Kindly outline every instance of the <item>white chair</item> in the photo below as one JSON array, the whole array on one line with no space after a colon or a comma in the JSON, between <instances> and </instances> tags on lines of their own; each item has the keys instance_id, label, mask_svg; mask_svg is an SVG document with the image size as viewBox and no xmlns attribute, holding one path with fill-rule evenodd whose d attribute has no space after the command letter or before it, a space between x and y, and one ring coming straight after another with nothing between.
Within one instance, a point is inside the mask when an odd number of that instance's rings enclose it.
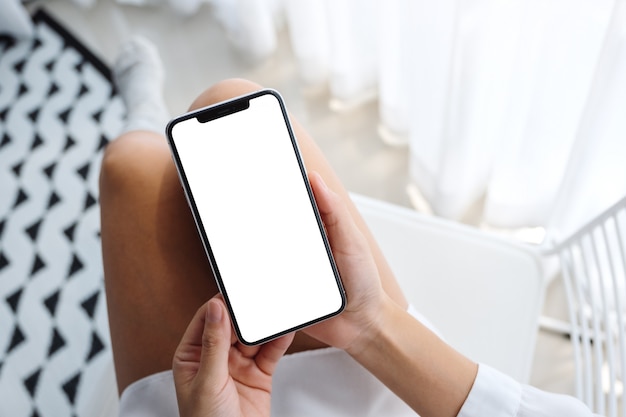
<instances>
[{"instance_id":1,"label":"white chair","mask_svg":"<svg viewBox=\"0 0 626 417\"><path fill-rule=\"evenodd\" d=\"M562 278L568 304L569 322L562 326L571 337L573 343L576 374L576 395L598 414L609 417L626 416L626 408L623 401L624 381L626 374L626 207L625 197L571 236L549 250L546 255L557 255L560 261Z\"/></svg>"},{"instance_id":2,"label":"white chair","mask_svg":"<svg viewBox=\"0 0 626 417\"><path fill-rule=\"evenodd\" d=\"M489 364L525 384L529 379L544 292L544 280L537 253L523 245L492 236L475 229L432 217L421 215L412 210L353 194L353 199L376 237L410 302L436 326L448 343L474 360ZM116 415L117 393L111 364L109 370L103 373L101 387L93 403L99 405L94 417Z\"/></svg>"},{"instance_id":3,"label":"white chair","mask_svg":"<svg viewBox=\"0 0 626 417\"><path fill-rule=\"evenodd\" d=\"M422 215L411 210L361 196L353 195L354 200L380 245L410 302L438 328L448 343L470 358L491 365L525 384L529 380L545 286L538 252L524 245L488 234L477 229L429 216Z\"/></svg>"}]
</instances>

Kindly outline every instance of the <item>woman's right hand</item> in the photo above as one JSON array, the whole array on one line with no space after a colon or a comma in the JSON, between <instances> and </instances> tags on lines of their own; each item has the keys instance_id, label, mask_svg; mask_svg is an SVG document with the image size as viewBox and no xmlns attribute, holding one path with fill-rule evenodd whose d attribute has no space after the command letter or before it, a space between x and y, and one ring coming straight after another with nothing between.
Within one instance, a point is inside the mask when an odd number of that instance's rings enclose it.
<instances>
[{"instance_id":1,"label":"woman's right hand","mask_svg":"<svg viewBox=\"0 0 626 417\"><path fill-rule=\"evenodd\" d=\"M451 348L397 304L384 291L380 281L379 274L367 241L355 224L347 208L336 194L326 187L321 177L312 172L310 180L321 216L327 230L331 248L347 294L347 304L344 313L303 330L308 334L332 346L343 349L402 399L420 415L434 417L456 416L468 395L476 376L477 365Z\"/></svg>"},{"instance_id":2,"label":"woman's right hand","mask_svg":"<svg viewBox=\"0 0 626 417\"><path fill-rule=\"evenodd\" d=\"M309 335L329 345L346 350L358 348L359 337L379 318L383 304L391 301L382 288L377 267L366 239L356 225L347 208L338 195L328 188L319 174L311 171L309 178L320 214L326 229L330 244L347 296L347 306L342 314L303 330Z\"/></svg>"}]
</instances>

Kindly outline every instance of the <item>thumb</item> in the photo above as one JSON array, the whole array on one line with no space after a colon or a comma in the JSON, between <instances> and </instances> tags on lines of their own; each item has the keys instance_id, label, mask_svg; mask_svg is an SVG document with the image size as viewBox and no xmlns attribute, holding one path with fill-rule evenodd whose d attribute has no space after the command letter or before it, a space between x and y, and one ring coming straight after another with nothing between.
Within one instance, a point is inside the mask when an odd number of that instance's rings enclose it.
<instances>
[{"instance_id":1,"label":"thumb","mask_svg":"<svg viewBox=\"0 0 626 417\"><path fill-rule=\"evenodd\" d=\"M230 347L230 324L224 312L223 302L214 297L198 309L187 328L175 353L172 366L176 386L179 393L183 394L194 386L207 383L215 384L215 389L219 389L228 380L228 367L227 360ZM211 386L199 386L203 389L207 388L211 390Z\"/></svg>"},{"instance_id":2,"label":"thumb","mask_svg":"<svg viewBox=\"0 0 626 417\"><path fill-rule=\"evenodd\" d=\"M213 298L207 303L204 320L204 328L202 336L202 347L198 375L203 382L210 382L220 387L224 385L229 377L228 366L228 357L231 344L231 330L228 316L225 312L225 307L223 301L219 298Z\"/></svg>"},{"instance_id":3,"label":"thumb","mask_svg":"<svg viewBox=\"0 0 626 417\"><path fill-rule=\"evenodd\" d=\"M326 229L330 244L335 255L360 255L368 248L364 238L355 223L346 206L341 200L338 195L331 190L325 183L321 176L316 172L311 172L309 178L318 208Z\"/></svg>"}]
</instances>

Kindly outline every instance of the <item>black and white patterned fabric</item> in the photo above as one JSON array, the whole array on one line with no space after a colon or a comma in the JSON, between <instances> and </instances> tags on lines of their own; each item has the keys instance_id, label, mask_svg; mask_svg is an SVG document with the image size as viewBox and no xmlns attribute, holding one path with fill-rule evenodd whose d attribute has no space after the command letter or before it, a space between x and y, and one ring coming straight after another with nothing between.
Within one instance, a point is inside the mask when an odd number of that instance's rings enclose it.
<instances>
[{"instance_id":1,"label":"black and white patterned fabric","mask_svg":"<svg viewBox=\"0 0 626 417\"><path fill-rule=\"evenodd\" d=\"M109 70L81 44L43 11L34 14L36 37L31 40L0 39L0 417L63 416L93 415L88 409L104 367L111 367L111 358L99 237L98 177L103 148L122 128L124 108L112 85Z\"/></svg>"}]
</instances>

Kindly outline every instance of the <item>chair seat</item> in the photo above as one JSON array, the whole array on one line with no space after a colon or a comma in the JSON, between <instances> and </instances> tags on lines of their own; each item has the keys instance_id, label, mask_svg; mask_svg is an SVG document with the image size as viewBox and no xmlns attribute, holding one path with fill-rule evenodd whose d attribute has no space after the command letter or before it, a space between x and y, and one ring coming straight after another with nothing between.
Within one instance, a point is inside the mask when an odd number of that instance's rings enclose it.
<instances>
[{"instance_id":1,"label":"chair seat","mask_svg":"<svg viewBox=\"0 0 626 417\"><path fill-rule=\"evenodd\" d=\"M362 196L352 194L353 199L373 233L410 302L438 328L448 343L473 360L488 364L523 383L529 380L545 287L539 253L528 246L491 235L477 229L430 216L422 215L411 210Z\"/></svg>"}]
</instances>

